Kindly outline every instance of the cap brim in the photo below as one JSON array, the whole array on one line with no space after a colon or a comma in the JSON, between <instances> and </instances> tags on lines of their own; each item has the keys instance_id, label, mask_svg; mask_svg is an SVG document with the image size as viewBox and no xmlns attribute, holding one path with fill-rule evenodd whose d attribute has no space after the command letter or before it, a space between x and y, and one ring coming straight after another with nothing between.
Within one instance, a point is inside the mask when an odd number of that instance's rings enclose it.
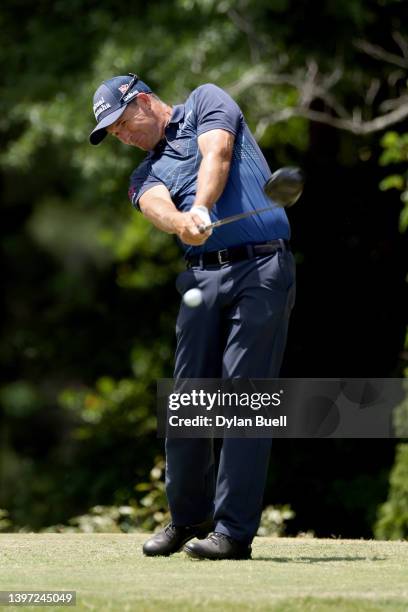
<instances>
[{"instance_id":1,"label":"cap brim","mask_svg":"<svg viewBox=\"0 0 408 612\"><path fill-rule=\"evenodd\" d=\"M89 136L89 140L92 145L96 145L100 143L107 135L106 128L111 125L122 115L128 105L126 104L104 118L94 129Z\"/></svg>"}]
</instances>

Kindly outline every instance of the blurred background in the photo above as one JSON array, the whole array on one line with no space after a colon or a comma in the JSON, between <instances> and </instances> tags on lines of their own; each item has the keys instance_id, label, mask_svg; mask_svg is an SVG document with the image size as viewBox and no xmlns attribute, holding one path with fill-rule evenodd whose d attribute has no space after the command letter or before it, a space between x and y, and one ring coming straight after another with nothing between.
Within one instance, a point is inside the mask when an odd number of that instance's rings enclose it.
<instances>
[{"instance_id":1,"label":"blurred background","mask_svg":"<svg viewBox=\"0 0 408 612\"><path fill-rule=\"evenodd\" d=\"M0 10L1 32L0 158L2 282L0 425L0 531L152 529L167 518L163 482L163 442L155 437L155 380L172 375L175 321L179 298L173 280L183 264L174 239L151 227L127 200L128 176L145 154L108 138L99 148L88 145L88 135L93 126L92 95L102 80L136 71L167 104L181 103L196 86L210 81L224 88L238 101L272 168L299 164L308 175L303 200L289 212L298 278L298 292L282 375L289 377L402 377L408 374L407 314L408 140L408 40L406 3L402 0L236 0L158 0L151 2L112 0L3 0ZM277 440L273 446L265 503L264 529L293 535L303 531L320 536L408 538L408 443L401 440L318 440Z\"/></svg>"}]
</instances>

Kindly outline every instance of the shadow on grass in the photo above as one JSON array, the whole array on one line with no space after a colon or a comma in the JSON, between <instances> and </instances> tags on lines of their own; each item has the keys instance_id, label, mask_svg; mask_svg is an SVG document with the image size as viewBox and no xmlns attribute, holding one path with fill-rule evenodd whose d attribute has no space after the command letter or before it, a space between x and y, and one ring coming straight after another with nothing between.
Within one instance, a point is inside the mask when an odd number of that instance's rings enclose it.
<instances>
[{"instance_id":1,"label":"shadow on grass","mask_svg":"<svg viewBox=\"0 0 408 612\"><path fill-rule=\"evenodd\" d=\"M352 557L350 556L346 557L342 556L330 557L272 557L260 556L256 555L258 556L252 558L252 561L268 561L280 563L318 563L325 562L364 561L383 561L387 558L377 557Z\"/></svg>"}]
</instances>

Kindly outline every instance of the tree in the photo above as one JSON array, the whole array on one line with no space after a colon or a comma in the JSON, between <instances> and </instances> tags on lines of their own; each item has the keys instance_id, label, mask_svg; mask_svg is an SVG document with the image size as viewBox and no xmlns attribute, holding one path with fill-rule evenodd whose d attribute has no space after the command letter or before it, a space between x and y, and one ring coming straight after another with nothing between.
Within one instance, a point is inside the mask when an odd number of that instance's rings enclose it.
<instances>
[{"instance_id":1,"label":"tree","mask_svg":"<svg viewBox=\"0 0 408 612\"><path fill-rule=\"evenodd\" d=\"M91 97L98 84L110 75L137 70L167 103L179 102L198 84L211 80L228 89L240 103L272 166L304 160L311 169L309 185L313 184L313 167L325 148L327 135L345 153L346 167L360 169L360 154L376 157L376 143L382 132L366 129L382 120L381 130L406 116L404 75L406 56L406 41L398 34L404 23L404 4L396 0L353 0L319 3L260 0L174 0L132 4L103 0L96 6L86 0L23 2L4 1L0 10L3 44L0 59L3 77L0 130L4 146L0 152L5 299L0 363L4 380L0 391L0 506L10 511L14 524L38 527L64 519L97 503L122 503L132 497L134 483L144 479L158 450L151 419L154 412L154 379L172 374L173 321L178 305L172 282L181 265L173 238L160 234L130 208L126 194L128 176L143 155L107 139L101 147L90 147L86 138L92 127ZM295 351L299 363L313 365L308 341L302 338ZM299 211L304 242L312 229L308 215ZM315 248L300 241L298 260L309 260L302 250ZM307 326L311 313L306 306L299 328ZM393 346L386 367L397 359ZM315 202L323 207L323 194ZM334 203L332 217L339 213Z\"/></svg>"}]
</instances>

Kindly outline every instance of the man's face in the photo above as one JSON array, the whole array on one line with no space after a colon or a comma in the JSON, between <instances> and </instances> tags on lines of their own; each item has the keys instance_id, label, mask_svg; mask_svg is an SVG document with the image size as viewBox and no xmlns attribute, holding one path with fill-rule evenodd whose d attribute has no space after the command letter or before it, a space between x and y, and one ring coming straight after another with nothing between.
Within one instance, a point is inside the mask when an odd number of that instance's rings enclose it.
<instances>
[{"instance_id":1,"label":"man's face","mask_svg":"<svg viewBox=\"0 0 408 612\"><path fill-rule=\"evenodd\" d=\"M113 135L126 145L134 146L146 151L152 150L162 137L162 127L159 116L155 113L151 98L145 94L140 94L136 100L130 104L116 122L106 128L107 132Z\"/></svg>"}]
</instances>

